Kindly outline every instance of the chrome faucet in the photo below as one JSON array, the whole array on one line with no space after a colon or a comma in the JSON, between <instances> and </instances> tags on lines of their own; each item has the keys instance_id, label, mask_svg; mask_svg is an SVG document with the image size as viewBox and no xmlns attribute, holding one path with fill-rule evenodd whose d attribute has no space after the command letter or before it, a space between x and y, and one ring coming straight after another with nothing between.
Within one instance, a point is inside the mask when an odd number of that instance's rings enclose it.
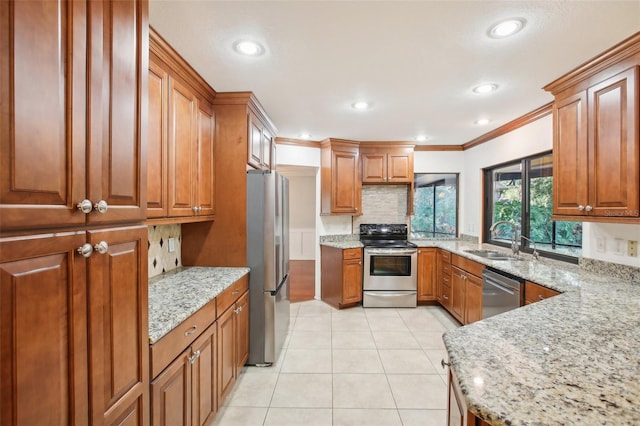
<instances>
[{"instance_id":1,"label":"chrome faucet","mask_svg":"<svg viewBox=\"0 0 640 426\"><path fill-rule=\"evenodd\" d=\"M536 249L535 241L534 241L527 237L523 235L522 235L519 237L528 241L532 244L533 253L532 254L535 260L539 260L539 254Z\"/></svg>"},{"instance_id":2,"label":"chrome faucet","mask_svg":"<svg viewBox=\"0 0 640 426\"><path fill-rule=\"evenodd\" d=\"M511 226L513 230L513 236L511 246L512 251L514 255L519 255L519 249L518 240L517 236L518 232L516 225L509 221L504 220L498 221L493 223L489 229L493 237L497 235L495 230L498 225L503 224L507 224Z\"/></svg>"}]
</instances>

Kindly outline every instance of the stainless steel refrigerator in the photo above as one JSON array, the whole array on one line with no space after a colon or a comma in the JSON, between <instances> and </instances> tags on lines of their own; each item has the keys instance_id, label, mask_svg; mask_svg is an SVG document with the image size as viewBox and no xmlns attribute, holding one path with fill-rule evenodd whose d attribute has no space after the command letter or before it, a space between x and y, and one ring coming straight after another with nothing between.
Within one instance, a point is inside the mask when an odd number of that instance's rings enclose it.
<instances>
[{"instance_id":1,"label":"stainless steel refrigerator","mask_svg":"<svg viewBox=\"0 0 640 426\"><path fill-rule=\"evenodd\" d=\"M250 343L248 364L268 365L277 361L289 329L290 315L289 286L289 231L288 180L274 171L255 171L247 171L247 254L250 271Z\"/></svg>"}]
</instances>

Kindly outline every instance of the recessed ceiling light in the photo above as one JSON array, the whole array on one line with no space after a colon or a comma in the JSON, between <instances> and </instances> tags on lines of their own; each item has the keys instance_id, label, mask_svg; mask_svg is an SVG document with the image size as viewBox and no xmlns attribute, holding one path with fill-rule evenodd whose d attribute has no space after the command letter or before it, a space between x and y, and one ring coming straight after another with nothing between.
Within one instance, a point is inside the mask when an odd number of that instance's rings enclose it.
<instances>
[{"instance_id":1,"label":"recessed ceiling light","mask_svg":"<svg viewBox=\"0 0 640 426\"><path fill-rule=\"evenodd\" d=\"M477 94L485 94L493 92L497 90L499 86L497 84L491 83L486 83L488 84L483 84L476 87L472 89L473 92Z\"/></svg>"},{"instance_id":2,"label":"recessed ceiling light","mask_svg":"<svg viewBox=\"0 0 640 426\"><path fill-rule=\"evenodd\" d=\"M484 119L479 119L474 122L475 124L480 125L485 125L489 123L490 121L489 119L483 118Z\"/></svg>"},{"instance_id":3,"label":"recessed ceiling light","mask_svg":"<svg viewBox=\"0 0 640 426\"><path fill-rule=\"evenodd\" d=\"M240 40L234 43L234 50L239 53L246 56L258 56L264 53L264 47L257 42L249 40Z\"/></svg>"},{"instance_id":4,"label":"recessed ceiling light","mask_svg":"<svg viewBox=\"0 0 640 426\"><path fill-rule=\"evenodd\" d=\"M416 141L421 142L423 142L427 140L428 138L428 136L424 135L419 135L415 137Z\"/></svg>"},{"instance_id":5,"label":"recessed ceiling light","mask_svg":"<svg viewBox=\"0 0 640 426\"><path fill-rule=\"evenodd\" d=\"M488 31L488 36L492 38L503 38L508 37L515 34L524 28L526 24L526 20L522 18L512 18L500 22L490 27Z\"/></svg>"},{"instance_id":6,"label":"recessed ceiling light","mask_svg":"<svg viewBox=\"0 0 640 426\"><path fill-rule=\"evenodd\" d=\"M354 109L361 110L365 110L370 108L370 104L368 102L364 101L360 101L353 103L352 106Z\"/></svg>"},{"instance_id":7,"label":"recessed ceiling light","mask_svg":"<svg viewBox=\"0 0 640 426\"><path fill-rule=\"evenodd\" d=\"M301 139L306 139L304 140L310 139L311 135L308 133L301 133L300 136Z\"/></svg>"}]
</instances>

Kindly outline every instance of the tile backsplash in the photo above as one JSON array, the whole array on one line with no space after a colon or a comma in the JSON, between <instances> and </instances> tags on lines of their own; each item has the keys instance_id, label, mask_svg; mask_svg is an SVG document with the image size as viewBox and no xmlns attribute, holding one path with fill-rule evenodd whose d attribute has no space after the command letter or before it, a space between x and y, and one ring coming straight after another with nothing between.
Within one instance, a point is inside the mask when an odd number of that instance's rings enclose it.
<instances>
[{"instance_id":1,"label":"tile backsplash","mask_svg":"<svg viewBox=\"0 0 640 426\"><path fill-rule=\"evenodd\" d=\"M359 233L359 224L366 223L404 223L409 224L409 216L407 216L407 185L362 185L362 216L354 216L353 221L353 233Z\"/></svg>"},{"instance_id":2,"label":"tile backsplash","mask_svg":"<svg viewBox=\"0 0 640 426\"><path fill-rule=\"evenodd\" d=\"M148 231L148 274L149 278L153 277L172 270L182 266L181 257L181 224L170 224L168 225L157 225L149 226ZM173 238L173 251L169 252L170 246L169 238Z\"/></svg>"}]
</instances>

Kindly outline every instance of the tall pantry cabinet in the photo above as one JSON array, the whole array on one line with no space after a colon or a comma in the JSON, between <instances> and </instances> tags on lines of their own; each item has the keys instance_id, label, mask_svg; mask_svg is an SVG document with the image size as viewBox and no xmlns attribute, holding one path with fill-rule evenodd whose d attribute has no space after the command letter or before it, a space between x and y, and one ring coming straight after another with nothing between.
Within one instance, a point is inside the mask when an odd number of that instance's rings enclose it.
<instances>
[{"instance_id":1,"label":"tall pantry cabinet","mask_svg":"<svg viewBox=\"0 0 640 426\"><path fill-rule=\"evenodd\" d=\"M43 1L0 1L0 425L64 424L148 424L147 228L142 223L146 214L146 103L148 63L148 5L146 0L98 1Z\"/></svg>"}]
</instances>

